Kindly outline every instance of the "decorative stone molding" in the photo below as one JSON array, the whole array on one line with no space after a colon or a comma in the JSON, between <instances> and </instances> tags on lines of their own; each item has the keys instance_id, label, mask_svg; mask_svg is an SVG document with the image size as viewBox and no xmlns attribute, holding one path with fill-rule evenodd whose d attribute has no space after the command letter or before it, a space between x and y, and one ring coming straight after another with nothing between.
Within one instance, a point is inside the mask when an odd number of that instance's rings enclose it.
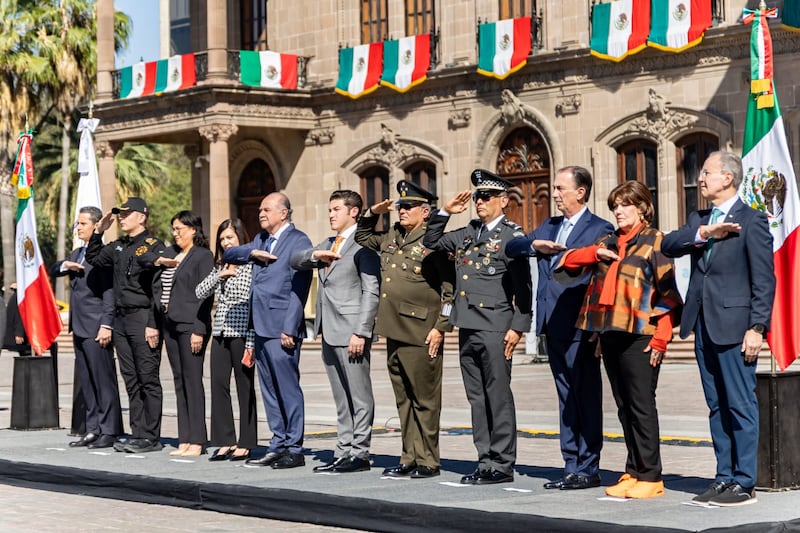
<instances>
[{"instance_id":1,"label":"decorative stone molding","mask_svg":"<svg viewBox=\"0 0 800 533\"><path fill-rule=\"evenodd\" d=\"M234 135L238 132L238 126L235 124L212 124L214 125L202 126L197 129L200 135L211 143L220 142L226 142Z\"/></svg>"},{"instance_id":2,"label":"decorative stone molding","mask_svg":"<svg viewBox=\"0 0 800 533\"><path fill-rule=\"evenodd\" d=\"M428 161L437 166L437 173L447 174L449 171L442 150L428 143L413 139L400 136L384 125L382 125L381 137L378 141L363 148L355 153L340 166L355 174L359 174L368 167L377 165L391 170L390 174L402 175L402 169L409 164L418 161Z\"/></svg>"},{"instance_id":3,"label":"decorative stone molding","mask_svg":"<svg viewBox=\"0 0 800 533\"><path fill-rule=\"evenodd\" d=\"M673 110L668 107L670 103L661 95L651 88L648 97L648 104L644 113L631 121L626 130L627 134L645 134L655 139L667 138L672 136L674 132L687 130L698 120L697 116Z\"/></svg>"},{"instance_id":4,"label":"decorative stone molding","mask_svg":"<svg viewBox=\"0 0 800 533\"><path fill-rule=\"evenodd\" d=\"M109 158L114 158L117 152L123 147L124 143L115 141L95 141L94 145L97 156L102 159Z\"/></svg>"},{"instance_id":5,"label":"decorative stone molding","mask_svg":"<svg viewBox=\"0 0 800 533\"><path fill-rule=\"evenodd\" d=\"M304 142L305 146L323 145L332 144L335 133L333 128L327 127L325 128L319 127L309 131L307 134Z\"/></svg>"},{"instance_id":6,"label":"decorative stone molding","mask_svg":"<svg viewBox=\"0 0 800 533\"><path fill-rule=\"evenodd\" d=\"M578 92L573 94L565 95L560 99L555 108L557 116L564 116L578 114L582 103L582 97Z\"/></svg>"},{"instance_id":7,"label":"decorative stone molding","mask_svg":"<svg viewBox=\"0 0 800 533\"><path fill-rule=\"evenodd\" d=\"M386 167L401 166L402 161L407 161L413 159L418 159L420 155L415 146L400 139L398 134L384 124L381 124L381 131L380 140L367 154L367 159L371 160Z\"/></svg>"},{"instance_id":8,"label":"decorative stone molding","mask_svg":"<svg viewBox=\"0 0 800 533\"><path fill-rule=\"evenodd\" d=\"M237 143L231 147L229 152L230 168L230 176L233 183L238 184L241 175L247 165L255 159L261 159L265 161L272 171L277 190L284 188L286 183L286 172L283 166L275 155L266 144L259 140L247 139Z\"/></svg>"},{"instance_id":9,"label":"decorative stone molding","mask_svg":"<svg viewBox=\"0 0 800 533\"><path fill-rule=\"evenodd\" d=\"M469 126L471 119L471 110L467 107L462 109L454 109L450 111L448 122L449 129L453 130Z\"/></svg>"}]
</instances>

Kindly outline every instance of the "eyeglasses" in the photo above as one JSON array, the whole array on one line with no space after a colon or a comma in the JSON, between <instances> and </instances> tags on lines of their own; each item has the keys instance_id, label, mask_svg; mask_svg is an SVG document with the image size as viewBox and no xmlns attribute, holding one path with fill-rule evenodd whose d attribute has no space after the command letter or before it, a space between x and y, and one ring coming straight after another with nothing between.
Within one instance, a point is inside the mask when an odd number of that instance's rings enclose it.
<instances>
[{"instance_id":1,"label":"eyeglasses","mask_svg":"<svg viewBox=\"0 0 800 533\"><path fill-rule=\"evenodd\" d=\"M416 203L400 202L396 202L396 206L398 210L411 210L415 208L415 207L419 207L420 204Z\"/></svg>"},{"instance_id":2,"label":"eyeglasses","mask_svg":"<svg viewBox=\"0 0 800 533\"><path fill-rule=\"evenodd\" d=\"M189 227L185 226L176 226L172 227L172 233L175 234L180 234L184 232L182 231L189 229Z\"/></svg>"},{"instance_id":3,"label":"eyeglasses","mask_svg":"<svg viewBox=\"0 0 800 533\"><path fill-rule=\"evenodd\" d=\"M479 200L486 202L499 195L497 193L489 191L475 191L473 194L473 201L476 202Z\"/></svg>"}]
</instances>

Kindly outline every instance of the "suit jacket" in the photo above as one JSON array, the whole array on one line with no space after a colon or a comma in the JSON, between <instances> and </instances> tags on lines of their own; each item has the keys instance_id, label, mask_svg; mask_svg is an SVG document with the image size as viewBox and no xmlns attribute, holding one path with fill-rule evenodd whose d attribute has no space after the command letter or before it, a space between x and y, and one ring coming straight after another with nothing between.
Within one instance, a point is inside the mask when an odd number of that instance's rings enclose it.
<instances>
[{"instance_id":1,"label":"suit jacket","mask_svg":"<svg viewBox=\"0 0 800 533\"><path fill-rule=\"evenodd\" d=\"M266 265L254 261L251 295L251 314L256 335L268 338L279 338L282 333L299 338L305 338L305 328L304 307L307 300L312 278L311 271L298 271L290 267L291 254L309 248L313 245L307 235L290 224L278 240L271 253L277 256L277 260ZM223 261L230 264L243 264L251 262L250 254L253 249L265 249L269 235L263 230L251 243L228 249L223 256Z\"/></svg>"},{"instance_id":2,"label":"suit jacket","mask_svg":"<svg viewBox=\"0 0 800 533\"><path fill-rule=\"evenodd\" d=\"M726 238L713 243L708 261L704 258L708 244L695 245L695 237L700 225L708 224L711 210L705 210L692 213L683 227L666 235L662 242L662 253L669 257L679 257L686 254L691 254L692 268L681 323L680 336L685 338L694 328L701 310L704 316L707 331L712 341L720 346L741 343L747 329L756 324L762 324L769 328L775 285L773 262L772 238L765 215L737 200L727 215L724 221L740 223L742 230L738 233L732 233Z\"/></svg>"},{"instance_id":3,"label":"suit jacket","mask_svg":"<svg viewBox=\"0 0 800 533\"><path fill-rule=\"evenodd\" d=\"M449 216L435 214L430 219L422 244L431 249L447 251L455 255L456 282L454 305L450 318L451 323L457 327L497 332L512 329L522 332L529 332L531 321L531 283L530 270L527 258L509 258L505 252L505 246L512 238L524 236L519 226L503 217L493 229L485 231L478 237L478 232L482 225L479 219L471 220L466 227L444 233Z\"/></svg>"},{"instance_id":4,"label":"suit jacket","mask_svg":"<svg viewBox=\"0 0 800 533\"><path fill-rule=\"evenodd\" d=\"M290 262L292 267L298 270L318 269L319 285L317 296L314 330L315 335L322 334L327 344L334 346L348 346L353 333L367 339L371 338L379 302L380 276L379 258L374 252L359 245L352 234L337 251L342 257L330 264L312 260L311 256L315 250L328 250L332 248L335 237L328 238L312 249L296 252L292 257Z\"/></svg>"},{"instance_id":5,"label":"suit jacket","mask_svg":"<svg viewBox=\"0 0 800 533\"><path fill-rule=\"evenodd\" d=\"M536 257L538 269L537 299L536 304L537 334L546 334L555 338L566 339L579 339L582 333L575 326L591 274L588 270L583 272L568 284L553 280L552 265L556 264L562 254L539 254L530 247L533 240L547 240L556 241L559 229L564 219L563 215L547 219L529 235L515 238L506 245L506 254L511 257ZM587 210L578 220L570 233L565 245L569 249L579 248L593 244L600 238L613 232L614 228L610 223Z\"/></svg>"},{"instance_id":6,"label":"suit jacket","mask_svg":"<svg viewBox=\"0 0 800 533\"><path fill-rule=\"evenodd\" d=\"M69 329L78 337L95 339L102 325L113 327L115 312L115 300L113 290L113 273L111 268L94 266L83 260L84 270L80 272L68 271L61 271L61 267L64 261L58 261L51 267L50 272L52 277L70 276L70 306ZM74 262L81 262L81 248L71 251L68 260Z\"/></svg>"},{"instance_id":7,"label":"suit jacket","mask_svg":"<svg viewBox=\"0 0 800 533\"><path fill-rule=\"evenodd\" d=\"M167 317L173 322L177 324L177 331L189 332L204 336L210 335L211 329L211 309L214 297L198 298L196 294L196 286L204 280L213 269L213 255L209 248L193 246L175 269L170 292ZM163 268L158 271L153 283L153 288L155 311L158 315L161 311L161 298L163 290L161 279ZM180 248L174 245L167 248L163 253L163 257L174 258L180 253ZM145 263L157 257L146 254L139 260Z\"/></svg>"}]
</instances>

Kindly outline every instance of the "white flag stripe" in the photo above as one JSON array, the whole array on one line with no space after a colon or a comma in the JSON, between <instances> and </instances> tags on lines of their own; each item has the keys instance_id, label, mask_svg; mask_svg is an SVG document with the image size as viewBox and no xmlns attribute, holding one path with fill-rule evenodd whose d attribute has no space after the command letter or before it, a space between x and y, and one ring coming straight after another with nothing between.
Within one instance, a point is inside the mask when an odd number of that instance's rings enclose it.
<instances>
[{"instance_id":1,"label":"white flag stripe","mask_svg":"<svg viewBox=\"0 0 800 533\"><path fill-rule=\"evenodd\" d=\"M691 27L692 18L691 7L691 1L683 0L669 0L669 11L670 19L669 28L667 32L667 43L669 47L676 48L682 48L688 44L688 33ZM675 14L680 14L681 18L677 18Z\"/></svg>"},{"instance_id":2,"label":"white flag stripe","mask_svg":"<svg viewBox=\"0 0 800 533\"><path fill-rule=\"evenodd\" d=\"M506 74L511 69L511 63L514 52L514 19L506 19L497 22L495 25L495 45L494 68L494 73L499 76Z\"/></svg>"},{"instance_id":3,"label":"white flag stripe","mask_svg":"<svg viewBox=\"0 0 800 533\"><path fill-rule=\"evenodd\" d=\"M141 96L144 90L146 75L145 62L140 62L132 65L132 73L131 90L127 97L128 98L132 98Z\"/></svg>"},{"instance_id":4,"label":"white flag stripe","mask_svg":"<svg viewBox=\"0 0 800 533\"><path fill-rule=\"evenodd\" d=\"M281 89L282 68L281 54L273 51L260 51L259 56L261 70L260 79L260 83L262 87L274 88Z\"/></svg>"},{"instance_id":5,"label":"white flag stripe","mask_svg":"<svg viewBox=\"0 0 800 533\"><path fill-rule=\"evenodd\" d=\"M628 52L628 43L632 30L632 15L633 11L632 4L632 0L620 0L611 3L611 11L609 25L608 55L612 57L620 57L624 55ZM624 14L624 23L620 23L622 14Z\"/></svg>"},{"instance_id":6,"label":"white flag stripe","mask_svg":"<svg viewBox=\"0 0 800 533\"><path fill-rule=\"evenodd\" d=\"M79 149L78 170L80 175L75 206L74 223L77 223L79 211L82 207L93 206L102 210L97 163L92 134L96 129L100 121L96 118L80 120L77 129L81 134ZM75 244L79 243L80 239L76 239Z\"/></svg>"},{"instance_id":7,"label":"white flag stripe","mask_svg":"<svg viewBox=\"0 0 800 533\"><path fill-rule=\"evenodd\" d=\"M416 63L416 52L415 48L416 42L416 36L402 38L399 40L398 51L398 69L396 74L395 85L402 88L408 87L411 83Z\"/></svg>"},{"instance_id":8,"label":"white flag stripe","mask_svg":"<svg viewBox=\"0 0 800 533\"><path fill-rule=\"evenodd\" d=\"M353 54L352 75L348 85L348 92L353 95L357 95L363 92L366 84L366 78L369 71L369 57L370 45L360 45L353 48Z\"/></svg>"},{"instance_id":9,"label":"white flag stripe","mask_svg":"<svg viewBox=\"0 0 800 533\"><path fill-rule=\"evenodd\" d=\"M173 55L168 60L167 84L164 92L177 90L181 87L183 79L182 64L182 55Z\"/></svg>"}]
</instances>

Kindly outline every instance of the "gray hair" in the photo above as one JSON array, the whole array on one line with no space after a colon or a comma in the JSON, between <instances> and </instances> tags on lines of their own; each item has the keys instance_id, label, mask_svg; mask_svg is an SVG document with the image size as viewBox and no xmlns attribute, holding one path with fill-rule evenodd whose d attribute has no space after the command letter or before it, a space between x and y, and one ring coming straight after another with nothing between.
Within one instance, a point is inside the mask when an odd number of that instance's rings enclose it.
<instances>
[{"instance_id":1,"label":"gray hair","mask_svg":"<svg viewBox=\"0 0 800 533\"><path fill-rule=\"evenodd\" d=\"M98 208L94 206L86 206L79 209L79 214L88 214L92 223L98 223L103 216L102 211Z\"/></svg>"},{"instance_id":2,"label":"gray hair","mask_svg":"<svg viewBox=\"0 0 800 533\"><path fill-rule=\"evenodd\" d=\"M738 189L743 179L743 170L741 158L735 153L724 151L715 151L708 155L708 159L715 156L719 157L721 169L721 171L731 173L733 177L733 184L736 189Z\"/></svg>"}]
</instances>

